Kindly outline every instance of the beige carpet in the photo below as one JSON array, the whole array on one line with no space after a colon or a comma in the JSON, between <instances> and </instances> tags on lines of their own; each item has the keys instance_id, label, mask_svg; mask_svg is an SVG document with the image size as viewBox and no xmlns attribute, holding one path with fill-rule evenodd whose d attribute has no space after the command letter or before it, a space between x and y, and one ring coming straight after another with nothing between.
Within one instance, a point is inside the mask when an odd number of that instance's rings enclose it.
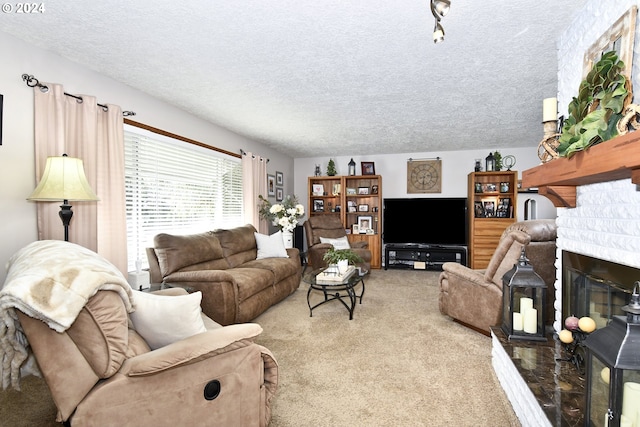
<instances>
[{"instance_id":1,"label":"beige carpet","mask_svg":"<svg viewBox=\"0 0 640 427\"><path fill-rule=\"evenodd\" d=\"M374 270L366 280L366 290L362 304L356 307L353 320L349 320L347 310L335 301L317 308L310 318L306 300L307 287L304 283L294 294L256 319L266 331L256 340L272 350L280 364L280 385L273 403L271 427L330 426L377 426L520 426L491 368L491 340L440 315L437 304L437 272L393 270ZM56 411L44 382L35 376L23 381L23 392L0 391L0 426L61 426L54 421ZM313 294L318 302L321 295Z\"/></svg>"},{"instance_id":2,"label":"beige carpet","mask_svg":"<svg viewBox=\"0 0 640 427\"><path fill-rule=\"evenodd\" d=\"M280 367L280 384L273 406L271 427L312 426L518 426L518 421L494 374L491 364L491 339L466 328L441 315L438 309L438 272L402 270L373 270L368 278L362 305L357 305L353 320L349 320L347 311L337 300L315 309L310 318L306 300L307 287L303 284L294 295L272 308L255 320L266 330L257 341L274 351ZM321 301L321 294L312 294L313 301Z\"/></svg>"}]
</instances>

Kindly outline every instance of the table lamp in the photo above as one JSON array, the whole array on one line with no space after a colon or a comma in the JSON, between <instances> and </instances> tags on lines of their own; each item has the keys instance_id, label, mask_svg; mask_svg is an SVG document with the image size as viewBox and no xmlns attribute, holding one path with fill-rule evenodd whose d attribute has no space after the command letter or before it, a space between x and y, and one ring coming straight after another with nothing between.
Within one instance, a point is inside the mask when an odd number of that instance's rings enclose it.
<instances>
[{"instance_id":1,"label":"table lamp","mask_svg":"<svg viewBox=\"0 0 640 427\"><path fill-rule=\"evenodd\" d=\"M68 229L73 213L69 201L95 201L99 200L91 188L87 180L84 171L82 159L68 157L65 153L61 157L48 157L46 161L45 169L38 185L27 200L38 201L63 201L59 215L63 223L65 241L68 241Z\"/></svg>"}]
</instances>

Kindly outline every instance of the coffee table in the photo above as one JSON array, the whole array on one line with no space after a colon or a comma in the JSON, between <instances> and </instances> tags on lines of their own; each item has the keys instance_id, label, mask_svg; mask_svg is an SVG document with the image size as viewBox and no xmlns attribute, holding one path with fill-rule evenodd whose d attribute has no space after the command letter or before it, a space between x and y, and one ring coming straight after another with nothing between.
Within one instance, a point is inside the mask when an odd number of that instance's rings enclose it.
<instances>
[{"instance_id":1,"label":"coffee table","mask_svg":"<svg viewBox=\"0 0 640 427\"><path fill-rule=\"evenodd\" d=\"M331 301L338 300L346 307L349 312L349 319L353 320L353 313L358 299L361 305L365 287L364 276L369 272L365 270L357 270L350 276L342 282L330 283L317 283L316 278L324 269L324 268L314 270L303 275L303 280L310 285L307 294L307 301L310 312L310 317L312 317L313 310L319 306ZM310 301L310 297L313 291L321 291L325 299L312 306ZM360 282L363 288L358 296L354 289Z\"/></svg>"}]
</instances>

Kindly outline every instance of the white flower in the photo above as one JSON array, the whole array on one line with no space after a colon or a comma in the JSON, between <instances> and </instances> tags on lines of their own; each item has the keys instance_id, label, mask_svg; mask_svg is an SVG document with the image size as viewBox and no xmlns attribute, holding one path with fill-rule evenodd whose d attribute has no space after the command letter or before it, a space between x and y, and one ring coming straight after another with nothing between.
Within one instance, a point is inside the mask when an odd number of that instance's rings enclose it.
<instances>
[{"instance_id":1,"label":"white flower","mask_svg":"<svg viewBox=\"0 0 640 427\"><path fill-rule=\"evenodd\" d=\"M304 216L304 207L298 203L295 196L287 196L283 202L271 205L267 200L261 197L261 204L259 208L261 217L270 220L274 226L276 226L284 231L292 232L298 224L298 219Z\"/></svg>"}]
</instances>

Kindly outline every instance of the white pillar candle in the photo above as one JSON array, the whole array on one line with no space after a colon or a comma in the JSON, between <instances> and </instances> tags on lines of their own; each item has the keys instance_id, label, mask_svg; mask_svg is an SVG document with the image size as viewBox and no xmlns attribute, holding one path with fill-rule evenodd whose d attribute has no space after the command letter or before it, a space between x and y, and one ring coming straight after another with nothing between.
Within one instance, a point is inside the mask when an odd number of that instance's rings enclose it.
<instances>
[{"instance_id":1,"label":"white pillar candle","mask_svg":"<svg viewBox=\"0 0 640 427\"><path fill-rule=\"evenodd\" d=\"M637 411L640 406L640 383L630 382L625 382L623 389L622 414L624 416L632 421L637 423L640 420L636 420L637 416L638 416Z\"/></svg>"},{"instance_id":2,"label":"white pillar candle","mask_svg":"<svg viewBox=\"0 0 640 427\"><path fill-rule=\"evenodd\" d=\"M523 329L523 321L522 314L514 311L513 316L513 330L516 331L522 331Z\"/></svg>"},{"instance_id":3,"label":"white pillar candle","mask_svg":"<svg viewBox=\"0 0 640 427\"><path fill-rule=\"evenodd\" d=\"M554 98L547 98L543 100L543 122L552 121L557 120L557 100L554 96Z\"/></svg>"},{"instance_id":4,"label":"white pillar candle","mask_svg":"<svg viewBox=\"0 0 640 427\"><path fill-rule=\"evenodd\" d=\"M523 314L523 326L524 332L533 334L537 333L537 309L531 308L526 310Z\"/></svg>"},{"instance_id":5,"label":"white pillar candle","mask_svg":"<svg viewBox=\"0 0 640 427\"><path fill-rule=\"evenodd\" d=\"M520 298L520 314L521 312L524 317L524 315L527 309L529 309L533 308L533 299L531 298L524 297Z\"/></svg>"}]
</instances>

